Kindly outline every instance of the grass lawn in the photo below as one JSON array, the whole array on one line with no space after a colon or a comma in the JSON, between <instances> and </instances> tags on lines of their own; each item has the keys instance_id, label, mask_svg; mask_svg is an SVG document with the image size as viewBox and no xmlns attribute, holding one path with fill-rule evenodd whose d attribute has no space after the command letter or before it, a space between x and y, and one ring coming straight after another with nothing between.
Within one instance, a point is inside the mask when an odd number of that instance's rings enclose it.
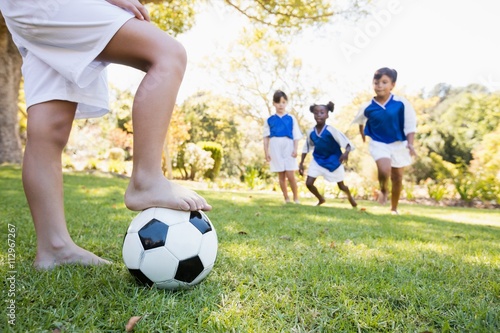
<instances>
[{"instance_id":1,"label":"grass lawn","mask_svg":"<svg viewBox=\"0 0 500 333\"><path fill-rule=\"evenodd\" d=\"M388 207L380 207L369 201L358 202L367 210L353 210L347 201L331 200L317 208L313 199L304 199L301 205L283 205L279 193L224 192L200 191L215 208L207 214L215 225L219 238L219 251L216 265L206 280L192 289L176 292L144 288L135 283L122 262L121 247L124 234L135 213L124 208L122 198L127 179L79 174L65 174L66 213L71 233L76 243L115 263L99 267L65 266L49 271L37 271L32 268L36 241L33 226L22 188L19 167L3 166L0 170L0 250L2 282L0 324L0 332L125 332L125 325L132 316L142 316L133 332L479 332L500 332L500 210L490 210L402 205L400 216L390 216ZM15 232L15 242L7 238Z\"/></svg>"}]
</instances>

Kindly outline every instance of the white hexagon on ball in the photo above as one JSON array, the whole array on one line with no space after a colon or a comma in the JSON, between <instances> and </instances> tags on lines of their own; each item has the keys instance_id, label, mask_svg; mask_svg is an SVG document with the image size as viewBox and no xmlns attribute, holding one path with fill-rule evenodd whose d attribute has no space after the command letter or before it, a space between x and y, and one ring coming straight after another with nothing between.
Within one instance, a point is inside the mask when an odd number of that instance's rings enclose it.
<instances>
[{"instance_id":1,"label":"white hexagon on ball","mask_svg":"<svg viewBox=\"0 0 500 333\"><path fill-rule=\"evenodd\" d=\"M200 245L202 241L202 235L199 230L190 223L181 223L169 227L166 242L166 248L175 256L180 260L190 258L198 254L200 249Z\"/></svg>"},{"instance_id":2,"label":"white hexagon on ball","mask_svg":"<svg viewBox=\"0 0 500 333\"><path fill-rule=\"evenodd\" d=\"M141 262L144 253L142 244L137 233L128 233L125 237L123 244L122 251L122 255L126 266L130 269L139 269Z\"/></svg>"},{"instance_id":3,"label":"white hexagon on ball","mask_svg":"<svg viewBox=\"0 0 500 333\"><path fill-rule=\"evenodd\" d=\"M145 252L144 257L142 261L140 266L140 270L153 282L165 281L172 279L175 275L177 268L178 264L178 260L164 247L157 247L159 248L152 249Z\"/></svg>"}]
</instances>

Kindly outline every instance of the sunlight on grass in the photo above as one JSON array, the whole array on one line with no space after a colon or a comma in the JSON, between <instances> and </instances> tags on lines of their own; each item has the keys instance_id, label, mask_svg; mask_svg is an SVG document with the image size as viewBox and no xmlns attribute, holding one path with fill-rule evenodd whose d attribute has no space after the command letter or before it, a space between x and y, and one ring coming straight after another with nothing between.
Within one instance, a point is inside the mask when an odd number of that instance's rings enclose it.
<instances>
[{"instance_id":1,"label":"sunlight on grass","mask_svg":"<svg viewBox=\"0 0 500 333\"><path fill-rule=\"evenodd\" d=\"M461 223L477 225L486 225L500 227L500 211L497 209L487 209L483 210L462 208L462 207L445 208L439 207L432 207L426 208L422 206L416 206L411 208L415 214L421 216L425 216L443 221L452 221L457 223Z\"/></svg>"},{"instance_id":2,"label":"sunlight on grass","mask_svg":"<svg viewBox=\"0 0 500 333\"><path fill-rule=\"evenodd\" d=\"M111 195L114 195L118 193L122 193L121 189L108 187L98 188L88 188L84 186L80 186L75 192L78 193L93 197L107 197Z\"/></svg>"},{"instance_id":3,"label":"sunlight on grass","mask_svg":"<svg viewBox=\"0 0 500 333\"><path fill-rule=\"evenodd\" d=\"M437 255L450 255L455 252L453 248L446 244L442 243L430 243L412 242L405 240L406 241L396 242L392 243L392 249L396 250L398 251L393 251L398 255L404 253L412 253L416 255L423 253L433 253Z\"/></svg>"},{"instance_id":4,"label":"sunlight on grass","mask_svg":"<svg viewBox=\"0 0 500 333\"><path fill-rule=\"evenodd\" d=\"M471 214L463 214L447 213L446 215L436 214L429 214L428 216L448 221L453 221L459 223L475 224L482 225L492 225L498 226L500 223L498 219L494 220L495 218L499 218L500 216L492 217L491 218L483 216L474 216Z\"/></svg>"},{"instance_id":5,"label":"sunlight on grass","mask_svg":"<svg viewBox=\"0 0 500 333\"><path fill-rule=\"evenodd\" d=\"M121 260L122 239L127 226L136 214L123 207L123 193L128 180L78 174L65 174L65 202L69 228L77 244L114 261L112 265L101 267L64 266L48 272L35 272L32 267L35 254L35 234L22 189L19 168L0 167L0 180L0 228L12 223L18 230L16 241L16 314L18 318L15 329L7 332L121 332L131 316L144 316L135 328L137 332L378 332L500 332L500 283L500 227L492 224L499 211L464 208L402 205L403 216L391 216L386 208L367 201L359 201L366 211L352 210L346 202L332 200L317 208L312 200L306 199L302 205L283 205L278 193L200 191L215 208L208 214L218 233L219 251L214 268L205 281L194 288L177 292L161 291L136 284ZM0 252L0 260L4 263L7 259L5 244ZM0 265L0 273L7 275L6 265ZM486 221L486 226L463 221ZM4 316L0 320L0 327L7 327Z\"/></svg>"},{"instance_id":6,"label":"sunlight on grass","mask_svg":"<svg viewBox=\"0 0 500 333\"><path fill-rule=\"evenodd\" d=\"M252 245L248 243L242 244L230 244L224 247L224 251L227 257L231 257L235 259L239 262L249 259L261 258L265 257L267 253L265 247L260 246Z\"/></svg>"},{"instance_id":7,"label":"sunlight on grass","mask_svg":"<svg viewBox=\"0 0 500 333\"><path fill-rule=\"evenodd\" d=\"M340 246L342 251L345 256L351 260L357 260L363 262L370 262L374 260L379 261L385 261L390 260L393 254L383 248L370 248L364 244L353 245L351 244L344 244Z\"/></svg>"},{"instance_id":8,"label":"sunlight on grass","mask_svg":"<svg viewBox=\"0 0 500 333\"><path fill-rule=\"evenodd\" d=\"M492 267L500 267L500 256L492 257L490 255L486 254L479 254L477 255L463 255L462 260L466 263L472 264L475 265L484 265Z\"/></svg>"}]
</instances>

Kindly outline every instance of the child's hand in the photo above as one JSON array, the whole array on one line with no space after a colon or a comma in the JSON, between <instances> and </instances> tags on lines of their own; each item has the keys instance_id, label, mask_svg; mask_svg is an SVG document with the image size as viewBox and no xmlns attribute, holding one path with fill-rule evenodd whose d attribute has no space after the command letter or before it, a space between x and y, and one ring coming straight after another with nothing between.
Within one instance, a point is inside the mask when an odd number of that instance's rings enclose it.
<instances>
[{"instance_id":1,"label":"child's hand","mask_svg":"<svg viewBox=\"0 0 500 333\"><path fill-rule=\"evenodd\" d=\"M348 152L344 152L340 157L339 160L341 163L348 162L348 157L349 153Z\"/></svg>"},{"instance_id":2,"label":"child's hand","mask_svg":"<svg viewBox=\"0 0 500 333\"><path fill-rule=\"evenodd\" d=\"M266 154L266 161L269 162L271 161L271 156L268 154Z\"/></svg>"},{"instance_id":3,"label":"child's hand","mask_svg":"<svg viewBox=\"0 0 500 333\"><path fill-rule=\"evenodd\" d=\"M418 155L415 150L414 146L412 144L408 144L407 147L409 150L411 156L415 157L419 156Z\"/></svg>"},{"instance_id":4,"label":"child's hand","mask_svg":"<svg viewBox=\"0 0 500 333\"><path fill-rule=\"evenodd\" d=\"M127 10L133 14L134 14L137 19L141 20L150 21L149 13L148 13L146 8L137 0L105 0L112 4L123 9Z\"/></svg>"},{"instance_id":5,"label":"child's hand","mask_svg":"<svg viewBox=\"0 0 500 333\"><path fill-rule=\"evenodd\" d=\"M299 166L299 170L298 170L300 175L303 176L304 174L304 168L302 163L300 163Z\"/></svg>"},{"instance_id":6,"label":"child's hand","mask_svg":"<svg viewBox=\"0 0 500 333\"><path fill-rule=\"evenodd\" d=\"M291 155L292 157L296 158L297 156L297 151L294 150Z\"/></svg>"}]
</instances>

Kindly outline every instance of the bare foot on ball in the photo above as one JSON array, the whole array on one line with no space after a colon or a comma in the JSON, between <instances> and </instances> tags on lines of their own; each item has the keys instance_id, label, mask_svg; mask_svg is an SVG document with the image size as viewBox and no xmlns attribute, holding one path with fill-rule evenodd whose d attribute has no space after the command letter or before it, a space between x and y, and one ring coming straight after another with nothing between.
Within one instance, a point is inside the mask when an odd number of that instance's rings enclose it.
<instances>
[{"instance_id":1,"label":"bare foot on ball","mask_svg":"<svg viewBox=\"0 0 500 333\"><path fill-rule=\"evenodd\" d=\"M152 207L161 207L186 211L194 211L199 210L208 211L212 208L206 201L206 200L195 192L173 182L162 176L157 179L150 180L146 183L140 183L132 178L126 191L125 196L125 204L130 210L139 211Z\"/></svg>"},{"instance_id":2,"label":"bare foot on ball","mask_svg":"<svg viewBox=\"0 0 500 333\"><path fill-rule=\"evenodd\" d=\"M35 259L34 267L40 270L48 270L60 265L71 264L75 264L87 266L93 265L110 264L110 261L103 259L92 253L84 249L77 246L76 244L72 244L72 245L59 248L52 248L43 250L39 250Z\"/></svg>"}]
</instances>

